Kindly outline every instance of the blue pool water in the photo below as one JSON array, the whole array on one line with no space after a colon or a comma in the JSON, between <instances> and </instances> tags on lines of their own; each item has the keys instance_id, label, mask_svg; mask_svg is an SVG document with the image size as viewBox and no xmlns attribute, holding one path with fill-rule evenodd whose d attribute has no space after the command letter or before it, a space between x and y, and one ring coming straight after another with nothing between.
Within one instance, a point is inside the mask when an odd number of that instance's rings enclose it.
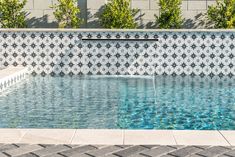
<instances>
[{"instance_id":1,"label":"blue pool water","mask_svg":"<svg viewBox=\"0 0 235 157\"><path fill-rule=\"evenodd\" d=\"M219 129L228 130L235 130L235 81L232 79L219 79L183 77L142 77L137 78L133 77L103 77L99 76L73 77L31 77L19 84L0 94L0 128L98 128L105 128L146 129L188 129L211 130Z\"/></svg>"}]
</instances>

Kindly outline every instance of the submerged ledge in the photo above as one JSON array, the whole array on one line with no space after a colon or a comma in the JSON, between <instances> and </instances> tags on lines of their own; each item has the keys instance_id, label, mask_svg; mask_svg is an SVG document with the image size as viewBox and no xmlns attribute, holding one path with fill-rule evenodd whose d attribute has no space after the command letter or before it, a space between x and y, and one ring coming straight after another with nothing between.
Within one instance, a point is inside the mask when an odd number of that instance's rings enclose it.
<instances>
[{"instance_id":1,"label":"submerged ledge","mask_svg":"<svg viewBox=\"0 0 235 157\"><path fill-rule=\"evenodd\" d=\"M219 130L132 130L92 129L0 129L0 143L14 143L37 144L79 144L84 145L84 144L107 145L209 145L213 146L217 145L222 146L235 146L235 131L231 130L225 130L227 131Z\"/></svg>"},{"instance_id":2,"label":"submerged ledge","mask_svg":"<svg viewBox=\"0 0 235 157\"><path fill-rule=\"evenodd\" d=\"M24 79L27 73L27 68L19 66L20 67L9 67L2 69L0 69L0 92L1 92L7 88Z\"/></svg>"}]
</instances>

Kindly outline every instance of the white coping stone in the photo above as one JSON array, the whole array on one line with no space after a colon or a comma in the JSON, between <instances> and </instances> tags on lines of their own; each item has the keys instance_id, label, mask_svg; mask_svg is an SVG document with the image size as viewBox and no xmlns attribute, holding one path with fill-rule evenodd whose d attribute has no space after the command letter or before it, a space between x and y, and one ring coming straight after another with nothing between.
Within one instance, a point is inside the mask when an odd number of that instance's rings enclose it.
<instances>
[{"instance_id":1,"label":"white coping stone","mask_svg":"<svg viewBox=\"0 0 235 157\"><path fill-rule=\"evenodd\" d=\"M230 145L227 141L221 134L219 131L215 131L207 130L204 131L200 130L185 130L177 131L179 130L174 130L173 132L175 139L177 143L177 144L182 145L213 145L228 146Z\"/></svg>"},{"instance_id":2,"label":"white coping stone","mask_svg":"<svg viewBox=\"0 0 235 157\"><path fill-rule=\"evenodd\" d=\"M125 135L124 144L127 145L164 145L175 145L177 144L174 138L172 130L125 130Z\"/></svg>"},{"instance_id":3,"label":"white coping stone","mask_svg":"<svg viewBox=\"0 0 235 157\"><path fill-rule=\"evenodd\" d=\"M235 131L231 130L223 130L225 131L220 131L220 132L229 143L230 145L235 146Z\"/></svg>"},{"instance_id":4,"label":"white coping stone","mask_svg":"<svg viewBox=\"0 0 235 157\"><path fill-rule=\"evenodd\" d=\"M71 144L72 138L73 138L76 131L76 129L28 129L24 136L17 142L20 143L37 144ZM1 144L1 140L0 142Z\"/></svg>"},{"instance_id":5,"label":"white coping stone","mask_svg":"<svg viewBox=\"0 0 235 157\"><path fill-rule=\"evenodd\" d=\"M110 145L114 144L121 145L123 144L123 130L119 130L117 129L113 130L101 129L88 129L82 130L84 129L78 129L75 134L73 139L72 140L72 144L91 144L106 145Z\"/></svg>"},{"instance_id":6,"label":"white coping stone","mask_svg":"<svg viewBox=\"0 0 235 157\"><path fill-rule=\"evenodd\" d=\"M89 144L118 145L122 144L129 145L143 145L147 144L160 145L207 145L216 146L214 145L226 146L235 145L235 141L234 137L235 135L235 131L222 131L222 134L218 131L212 131L190 130L127 130L95 129L0 129L0 143L14 143L37 144ZM222 135L223 134L225 135L226 139ZM229 142L228 144L227 139Z\"/></svg>"},{"instance_id":7,"label":"white coping stone","mask_svg":"<svg viewBox=\"0 0 235 157\"><path fill-rule=\"evenodd\" d=\"M31 29L25 28L27 29L17 29L11 28L13 29L0 29L0 32L23 32L21 31L30 32L235 32L235 29L57 29L59 28L52 29L44 28L43 30L42 28L38 29L33 28Z\"/></svg>"},{"instance_id":8,"label":"white coping stone","mask_svg":"<svg viewBox=\"0 0 235 157\"><path fill-rule=\"evenodd\" d=\"M18 143L21 138L25 135L28 130L26 129L0 129L0 143L4 143L8 144L9 143Z\"/></svg>"}]
</instances>

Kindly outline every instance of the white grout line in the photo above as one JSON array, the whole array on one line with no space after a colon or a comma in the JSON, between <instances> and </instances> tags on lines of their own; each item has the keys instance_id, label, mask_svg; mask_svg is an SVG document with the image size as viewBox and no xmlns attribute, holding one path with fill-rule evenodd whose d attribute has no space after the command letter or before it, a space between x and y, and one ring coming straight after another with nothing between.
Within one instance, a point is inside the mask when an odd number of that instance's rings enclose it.
<instances>
[{"instance_id":1,"label":"white grout line","mask_svg":"<svg viewBox=\"0 0 235 157\"><path fill-rule=\"evenodd\" d=\"M74 138L78 129L77 128L74 132L73 136L71 138L70 142L68 143L72 144Z\"/></svg>"},{"instance_id":2,"label":"white grout line","mask_svg":"<svg viewBox=\"0 0 235 157\"><path fill-rule=\"evenodd\" d=\"M122 144L125 145L125 130L123 128L122 133Z\"/></svg>"},{"instance_id":3,"label":"white grout line","mask_svg":"<svg viewBox=\"0 0 235 157\"><path fill-rule=\"evenodd\" d=\"M227 140L225 136L224 136L222 132L219 131L221 130L217 130L225 140L231 147L233 145L228 141L230 140Z\"/></svg>"},{"instance_id":4,"label":"white grout line","mask_svg":"<svg viewBox=\"0 0 235 157\"><path fill-rule=\"evenodd\" d=\"M179 145L176 139L173 131L172 132L172 133L174 140L177 146L178 145Z\"/></svg>"},{"instance_id":5,"label":"white grout line","mask_svg":"<svg viewBox=\"0 0 235 157\"><path fill-rule=\"evenodd\" d=\"M30 130L31 129L27 129L24 134L20 137L18 143L20 143L20 142L23 138Z\"/></svg>"}]
</instances>

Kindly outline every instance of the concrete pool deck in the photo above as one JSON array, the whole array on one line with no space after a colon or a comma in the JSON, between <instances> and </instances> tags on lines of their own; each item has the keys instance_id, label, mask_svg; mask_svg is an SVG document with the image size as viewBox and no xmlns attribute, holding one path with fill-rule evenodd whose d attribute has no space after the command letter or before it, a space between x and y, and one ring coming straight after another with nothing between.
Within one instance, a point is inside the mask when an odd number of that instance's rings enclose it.
<instances>
[{"instance_id":1,"label":"concrete pool deck","mask_svg":"<svg viewBox=\"0 0 235 157\"><path fill-rule=\"evenodd\" d=\"M122 130L100 129L0 129L0 143L13 143L36 144L66 144L85 145L89 144L98 145L195 145L226 146L235 146L235 131L204 131L194 130L196 131L188 130Z\"/></svg>"}]
</instances>

